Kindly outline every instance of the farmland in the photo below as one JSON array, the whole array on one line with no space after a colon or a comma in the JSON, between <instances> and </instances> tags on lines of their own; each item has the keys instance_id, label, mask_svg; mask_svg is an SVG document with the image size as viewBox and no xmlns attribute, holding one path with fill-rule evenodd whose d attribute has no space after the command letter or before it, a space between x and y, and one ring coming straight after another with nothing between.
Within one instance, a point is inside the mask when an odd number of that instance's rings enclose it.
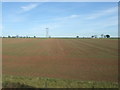
<instances>
[{"instance_id":1,"label":"farmland","mask_svg":"<svg viewBox=\"0 0 120 90\"><path fill-rule=\"evenodd\" d=\"M1 48L3 49L2 54L3 62L2 60L3 66L3 76L6 75L20 76L27 77L25 76L34 77L42 77L55 78L72 80L89 81L95 81L100 82L98 81L113 82L117 82L118 78L118 40L116 39L52 39L28 38L3 38L2 43L3 47Z\"/></svg>"}]
</instances>

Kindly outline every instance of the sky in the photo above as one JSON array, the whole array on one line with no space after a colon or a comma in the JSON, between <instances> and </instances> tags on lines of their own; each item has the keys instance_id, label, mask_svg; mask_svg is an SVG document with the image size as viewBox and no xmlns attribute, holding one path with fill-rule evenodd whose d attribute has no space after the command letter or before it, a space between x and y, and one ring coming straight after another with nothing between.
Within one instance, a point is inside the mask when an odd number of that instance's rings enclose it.
<instances>
[{"instance_id":1,"label":"sky","mask_svg":"<svg viewBox=\"0 0 120 90\"><path fill-rule=\"evenodd\" d=\"M2 5L2 32L3 36L7 36L9 35L13 36L17 35L22 36L31 36L46 37L46 28L49 28L49 36L54 37L74 37L78 36L83 37L91 37L92 35L96 35L100 36L102 34L106 35L107 34L111 35L109 36L117 37L118 35L118 3L116 2L3 2Z\"/></svg>"}]
</instances>

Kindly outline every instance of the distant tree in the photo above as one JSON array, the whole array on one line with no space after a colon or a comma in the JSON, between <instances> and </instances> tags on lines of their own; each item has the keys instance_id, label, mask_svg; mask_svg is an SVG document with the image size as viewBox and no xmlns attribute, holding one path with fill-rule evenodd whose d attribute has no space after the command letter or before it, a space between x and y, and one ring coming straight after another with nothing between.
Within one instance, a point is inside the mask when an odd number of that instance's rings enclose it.
<instances>
[{"instance_id":1,"label":"distant tree","mask_svg":"<svg viewBox=\"0 0 120 90\"><path fill-rule=\"evenodd\" d=\"M36 38L36 36L33 37Z\"/></svg>"},{"instance_id":2,"label":"distant tree","mask_svg":"<svg viewBox=\"0 0 120 90\"><path fill-rule=\"evenodd\" d=\"M11 36L8 36L8 38L11 38Z\"/></svg>"},{"instance_id":3,"label":"distant tree","mask_svg":"<svg viewBox=\"0 0 120 90\"><path fill-rule=\"evenodd\" d=\"M101 38L104 38L104 34L101 34Z\"/></svg>"},{"instance_id":4,"label":"distant tree","mask_svg":"<svg viewBox=\"0 0 120 90\"><path fill-rule=\"evenodd\" d=\"M106 38L106 35L104 35L104 38Z\"/></svg>"},{"instance_id":5,"label":"distant tree","mask_svg":"<svg viewBox=\"0 0 120 90\"><path fill-rule=\"evenodd\" d=\"M94 36L90 36L93 38L94 38Z\"/></svg>"},{"instance_id":6,"label":"distant tree","mask_svg":"<svg viewBox=\"0 0 120 90\"><path fill-rule=\"evenodd\" d=\"M97 38L97 35L94 35L94 38Z\"/></svg>"},{"instance_id":7,"label":"distant tree","mask_svg":"<svg viewBox=\"0 0 120 90\"><path fill-rule=\"evenodd\" d=\"M16 38L16 36L12 36L12 38Z\"/></svg>"},{"instance_id":8,"label":"distant tree","mask_svg":"<svg viewBox=\"0 0 120 90\"><path fill-rule=\"evenodd\" d=\"M19 38L19 35L16 35L16 38Z\"/></svg>"},{"instance_id":9,"label":"distant tree","mask_svg":"<svg viewBox=\"0 0 120 90\"><path fill-rule=\"evenodd\" d=\"M28 36L25 37L28 38Z\"/></svg>"},{"instance_id":10,"label":"distant tree","mask_svg":"<svg viewBox=\"0 0 120 90\"><path fill-rule=\"evenodd\" d=\"M76 38L79 38L79 36L76 36Z\"/></svg>"},{"instance_id":11,"label":"distant tree","mask_svg":"<svg viewBox=\"0 0 120 90\"><path fill-rule=\"evenodd\" d=\"M106 35L106 38L110 38L110 35Z\"/></svg>"},{"instance_id":12,"label":"distant tree","mask_svg":"<svg viewBox=\"0 0 120 90\"><path fill-rule=\"evenodd\" d=\"M48 37L51 38L51 36Z\"/></svg>"}]
</instances>

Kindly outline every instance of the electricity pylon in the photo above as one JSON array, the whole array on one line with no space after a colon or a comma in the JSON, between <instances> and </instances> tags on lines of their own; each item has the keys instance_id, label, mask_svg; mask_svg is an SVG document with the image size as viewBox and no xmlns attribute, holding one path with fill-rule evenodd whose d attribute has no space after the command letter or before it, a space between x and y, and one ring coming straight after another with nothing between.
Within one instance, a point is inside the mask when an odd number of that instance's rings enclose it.
<instances>
[{"instance_id":1,"label":"electricity pylon","mask_svg":"<svg viewBox=\"0 0 120 90\"><path fill-rule=\"evenodd\" d=\"M45 28L46 30L46 38L48 38L49 34L49 28Z\"/></svg>"}]
</instances>

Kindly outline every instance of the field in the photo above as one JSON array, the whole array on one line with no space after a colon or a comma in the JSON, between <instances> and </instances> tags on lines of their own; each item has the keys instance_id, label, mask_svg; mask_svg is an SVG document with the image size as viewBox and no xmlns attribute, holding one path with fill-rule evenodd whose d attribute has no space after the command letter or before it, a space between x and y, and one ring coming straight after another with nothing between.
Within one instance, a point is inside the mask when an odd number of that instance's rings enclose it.
<instances>
[{"instance_id":1,"label":"field","mask_svg":"<svg viewBox=\"0 0 120 90\"><path fill-rule=\"evenodd\" d=\"M6 75L12 75L16 77L18 76L27 77L25 76L32 77L43 77L63 79L73 80L86 81L107 82L117 82L118 80L118 40L116 39L51 39L28 38L24 39L20 38L3 38L2 42L3 48L2 55L3 61L3 76Z\"/></svg>"}]
</instances>

